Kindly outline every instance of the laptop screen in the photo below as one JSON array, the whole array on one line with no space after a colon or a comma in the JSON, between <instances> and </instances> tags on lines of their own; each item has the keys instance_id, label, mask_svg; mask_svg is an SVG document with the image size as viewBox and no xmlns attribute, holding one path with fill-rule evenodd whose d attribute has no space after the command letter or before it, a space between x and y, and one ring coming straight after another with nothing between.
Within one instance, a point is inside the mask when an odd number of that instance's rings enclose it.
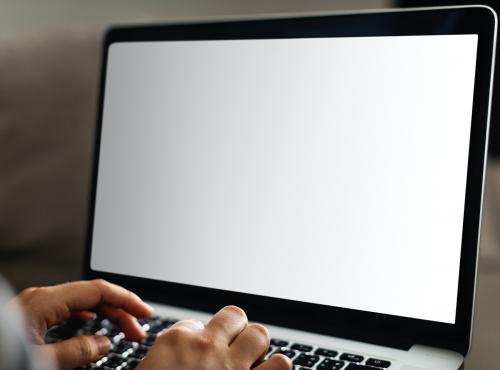
<instances>
[{"instance_id":1,"label":"laptop screen","mask_svg":"<svg viewBox=\"0 0 500 370\"><path fill-rule=\"evenodd\" d=\"M455 320L477 44L477 35L459 35L188 41L124 42L112 43L108 53L90 268L94 270L305 302L454 324Z\"/></svg>"}]
</instances>

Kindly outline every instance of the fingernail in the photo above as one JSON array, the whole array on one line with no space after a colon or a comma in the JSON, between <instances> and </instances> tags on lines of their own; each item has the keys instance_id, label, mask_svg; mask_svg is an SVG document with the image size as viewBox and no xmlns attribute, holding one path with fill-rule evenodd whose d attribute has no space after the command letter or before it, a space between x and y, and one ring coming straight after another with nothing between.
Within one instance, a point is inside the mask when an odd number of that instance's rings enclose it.
<instances>
[{"instance_id":1,"label":"fingernail","mask_svg":"<svg viewBox=\"0 0 500 370\"><path fill-rule=\"evenodd\" d=\"M109 339L107 337L103 336L96 336L95 338L96 344L97 342L98 350L100 355L104 355L108 353L111 348L111 343Z\"/></svg>"}]
</instances>

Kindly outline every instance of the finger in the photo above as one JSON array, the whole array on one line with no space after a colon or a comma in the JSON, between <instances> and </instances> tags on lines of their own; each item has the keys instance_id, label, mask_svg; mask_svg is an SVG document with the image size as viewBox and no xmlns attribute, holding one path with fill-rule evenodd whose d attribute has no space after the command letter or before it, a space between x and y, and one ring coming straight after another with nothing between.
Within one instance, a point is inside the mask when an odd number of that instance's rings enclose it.
<instances>
[{"instance_id":1,"label":"finger","mask_svg":"<svg viewBox=\"0 0 500 370\"><path fill-rule=\"evenodd\" d=\"M253 369L254 370L292 370L292 363L290 359L286 356L281 354L277 354L272 356L267 360L258 366Z\"/></svg>"},{"instance_id":2,"label":"finger","mask_svg":"<svg viewBox=\"0 0 500 370\"><path fill-rule=\"evenodd\" d=\"M182 320L177 322L168 328L169 331L172 328L181 328L179 327L185 328L191 331L198 331L204 329L204 325L201 321L193 319L188 319L186 320Z\"/></svg>"},{"instance_id":3,"label":"finger","mask_svg":"<svg viewBox=\"0 0 500 370\"><path fill-rule=\"evenodd\" d=\"M113 322L118 325L128 339L132 341L141 341L145 338L146 334L138 322L136 318L123 310L123 309L114 307L106 304L99 305L99 310L102 314Z\"/></svg>"},{"instance_id":4,"label":"finger","mask_svg":"<svg viewBox=\"0 0 500 370\"><path fill-rule=\"evenodd\" d=\"M54 300L62 300L66 310L58 311L54 322L49 323L50 326L67 319L72 311L76 311L87 310L94 307L100 303L104 303L117 308L120 308L134 316L141 318L148 317L152 314L153 309L133 293L121 287L99 279L99 280L73 282L55 286L45 289L54 296Z\"/></svg>"},{"instance_id":5,"label":"finger","mask_svg":"<svg viewBox=\"0 0 500 370\"><path fill-rule=\"evenodd\" d=\"M90 320L94 320L96 317L97 316L95 312L85 310L83 311L79 311L71 312L70 318L80 320L85 320L83 321Z\"/></svg>"},{"instance_id":6,"label":"finger","mask_svg":"<svg viewBox=\"0 0 500 370\"><path fill-rule=\"evenodd\" d=\"M240 359L246 369L257 363L260 363L265 355L270 343L270 336L268 330L263 325L257 324L250 324L235 338L230 347L230 350L234 357Z\"/></svg>"},{"instance_id":7,"label":"finger","mask_svg":"<svg viewBox=\"0 0 500 370\"><path fill-rule=\"evenodd\" d=\"M55 358L60 370L67 370L76 368L96 361L108 353L111 347L111 343L107 337L101 336L78 336L67 340L60 342L43 346L46 350L51 352Z\"/></svg>"},{"instance_id":8,"label":"finger","mask_svg":"<svg viewBox=\"0 0 500 370\"><path fill-rule=\"evenodd\" d=\"M240 308L236 306L226 306L217 313L214 316L206 326L206 330L216 336L220 337L229 344L244 330L248 322L245 312Z\"/></svg>"}]
</instances>

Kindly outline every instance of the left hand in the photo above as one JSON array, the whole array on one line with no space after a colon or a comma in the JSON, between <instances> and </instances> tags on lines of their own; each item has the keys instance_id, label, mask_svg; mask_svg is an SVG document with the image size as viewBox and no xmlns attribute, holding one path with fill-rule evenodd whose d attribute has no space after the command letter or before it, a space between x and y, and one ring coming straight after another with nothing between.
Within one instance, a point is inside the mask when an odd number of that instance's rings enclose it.
<instances>
[{"instance_id":1,"label":"left hand","mask_svg":"<svg viewBox=\"0 0 500 370\"><path fill-rule=\"evenodd\" d=\"M40 348L54 358L60 369L72 369L97 360L107 354L111 346L109 339L103 336L78 336L54 344L45 344L43 339L48 329L73 317L85 319L90 319L95 315L91 310L96 308L104 315L119 326L129 340L134 341L142 341L146 335L135 318L149 317L152 313L153 309L132 292L103 280L93 280L68 283L51 287L35 288L29 288L22 291L15 299L24 311L29 332L34 343L41 346Z\"/></svg>"}]
</instances>

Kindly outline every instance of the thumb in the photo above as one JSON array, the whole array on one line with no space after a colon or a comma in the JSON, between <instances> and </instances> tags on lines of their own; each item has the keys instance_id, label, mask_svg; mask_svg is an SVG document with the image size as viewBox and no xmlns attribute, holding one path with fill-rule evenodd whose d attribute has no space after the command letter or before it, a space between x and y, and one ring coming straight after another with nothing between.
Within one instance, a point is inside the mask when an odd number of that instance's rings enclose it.
<instances>
[{"instance_id":1,"label":"thumb","mask_svg":"<svg viewBox=\"0 0 500 370\"><path fill-rule=\"evenodd\" d=\"M56 343L46 345L47 349L52 352L58 365L61 370L73 369L87 364L96 361L108 353L111 347L111 342L107 337L101 336L79 336Z\"/></svg>"}]
</instances>

